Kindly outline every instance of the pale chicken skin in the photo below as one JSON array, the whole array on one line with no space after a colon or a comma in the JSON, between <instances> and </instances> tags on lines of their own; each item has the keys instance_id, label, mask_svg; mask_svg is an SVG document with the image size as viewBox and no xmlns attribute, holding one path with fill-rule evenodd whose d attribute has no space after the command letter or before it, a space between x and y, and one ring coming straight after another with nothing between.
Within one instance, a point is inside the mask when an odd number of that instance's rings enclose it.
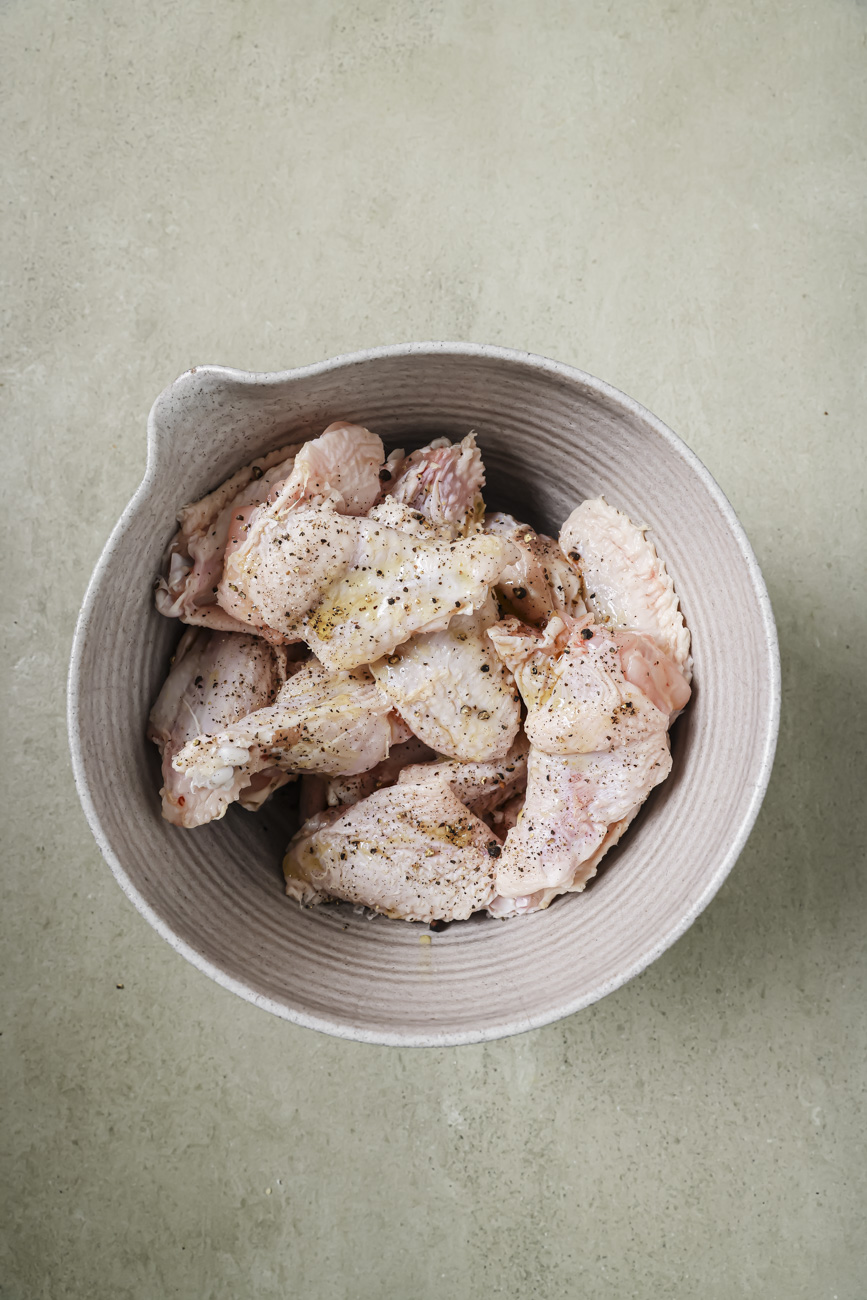
<instances>
[{"instance_id":1,"label":"pale chicken skin","mask_svg":"<svg viewBox=\"0 0 867 1300\"><path fill-rule=\"evenodd\" d=\"M297 665L287 665L286 651L249 635L190 627L180 641L168 676L149 716L148 735L161 752L163 786L160 792L163 818L175 825L190 829L208 822L218 815L219 797L211 790L194 788L187 773L176 771L172 761L188 742L227 728L250 713L273 702L289 671L295 670ZM292 778L272 765L261 770L254 781L241 795L242 804L253 811L275 790Z\"/></svg>"},{"instance_id":2,"label":"pale chicken skin","mask_svg":"<svg viewBox=\"0 0 867 1300\"><path fill-rule=\"evenodd\" d=\"M552 619L542 633L509 618L487 630L496 650L512 670L528 710L524 728L531 743L549 754L587 753L629 743L667 728L670 714L684 707L690 692L682 673L651 641L631 633L620 633L594 624L589 620L567 621L558 616Z\"/></svg>"},{"instance_id":3,"label":"pale chicken skin","mask_svg":"<svg viewBox=\"0 0 867 1300\"><path fill-rule=\"evenodd\" d=\"M465 763L442 761L403 766L397 785L371 792L347 808L315 811L289 845L284 862L287 893L308 906L332 897L359 904L394 918L430 922L462 919L493 902L497 862L502 850L500 837L482 818L504 805L522 791L527 779L527 743L521 737L501 763ZM390 759L373 770L385 777ZM324 798L324 781L311 797Z\"/></svg>"},{"instance_id":4,"label":"pale chicken skin","mask_svg":"<svg viewBox=\"0 0 867 1300\"><path fill-rule=\"evenodd\" d=\"M383 486L380 474L383 466L384 452L381 438L362 426L342 421L330 424L321 435L305 443L296 456L292 474L274 497L273 508L278 512L287 510L302 500L313 503L329 501L340 513L351 515L365 515L381 494Z\"/></svg>"},{"instance_id":5,"label":"pale chicken skin","mask_svg":"<svg viewBox=\"0 0 867 1300\"><path fill-rule=\"evenodd\" d=\"M415 537L371 519L340 515L329 505L299 504L284 516L267 514L253 521L245 543L228 556L219 595L223 605L254 626L266 626L292 640L304 639L317 656L331 667L355 667L387 653L416 632L444 628L454 614L478 607L487 597L489 586L514 556L509 542L480 536L450 542L444 539Z\"/></svg>"},{"instance_id":6,"label":"pale chicken skin","mask_svg":"<svg viewBox=\"0 0 867 1300\"><path fill-rule=\"evenodd\" d=\"M333 668L353 668L390 652L417 632L443 630L456 614L470 612L485 602L491 584L513 555L508 541L478 536L452 541L416 538L368 519L341 516L328 507L300 507L261 538L258 552L249 555L243 595L263 621L291 639L303 639L321 661Z\"/></svg>"},{"instance_id":7,"label":"pale chicken skin","mask_svg":"<svg viewBox=\"0 0 867 1300\"><path fill-rule=\"evenodd\" d=\"M599 620L615 628L626 628L652 639L689 680L691 675L690 635L680 610L673 582L654 546L646 536L646 528L636 525L622 512L612 507L602 497L585 501L575 509L563 525L560 535L561 549L581 571L588 605Z\"/></svg>"},{"instance_id":8,"label":"pale chicken skin","mask_svg":"<svg viewBox=\"0 0 867 1300\"><path fill-rule=\"evenodd\" d=\"M454 616L445 630L414 635L390 655L371 664L371 671L413 733L441 755L465 762L483 762L502 758L511 748L520 727L520 698L511 673L494 651L485 633L498 621L498 607L490 594L480 610Z\"/></svg>"},{"instance_id":9,"label":"pale chicken skin","mask_svg":"<svg viewBox=\"0 0 867 1300\"><path fill-rule=\"evenodd\" d=\"M506 514L495 512L485 516L484 532L510 539L519 552L516 562L505 569L498 580L496 590L510 612L532 625L544 625L555 613L580 618L586 613L579 571L563 554L557 542Z\"/></svg>"},{"instance_id":10,"label":"pale chicken skin","mask_svg":"<svg viewBox=\"0 0 867 1300\"><path fill-rule=\"evenodd\" d=\"M223 570L224 557L232 524L266 501L273 488L292 472L296 453L301 450L301 443L278 449L240 469L218 488L199 501L182 508L177 517L181 527L170 544L164 560L164 574L156 581L155 606L165 617L176 617L187 623L225 631L248 632L253 630L217 604L217 593Z\"/></svg>"},{"instance_id":11,"label":"pale chicken skin","mask_svg":"<svg viewBox=\"0 0 867 1300\"><path fill-rule=\"evenodd\" d=\"M405 741L396 715L391 715L392 733L392 746L388 756L366 772L347 776L342 775L324 776L309 774L302 776L299 815L302 824L315 814L330 808L353 805L378 789L389 787L397 782L402 772L409 764L424 764L437 757L429 747L412 735Z\"/></svg>"},{"instance_id":12,"label":"pale chicken skin","mask_svg":"<svg viewBox=\"0 0 867 1300\"><path fill-rule=\"evenodd\" d=\"M600 862L609 850L617 844L640 810L640 803L621 820L609 826L607 832L596 850L576 867L568 885L543 888L531 894L512 897L497 894L487 908L488 914L497 919L505 919L544 909L556 898L570 892L582 892L589 881L596 875ZM506 830L494 823L494 829L503 834L519 823L524 804L513 818L512 815L513 801L502 810L511 819Z\"/></svg>"},{"instance_id":13,"label":"pale chicken skin","mask_svg":"<svg viewBox=\"0 0 867 1300\"><path fill-rule=\"evenodd\" d=\"M315 660L305 663L281 688L273 705L258 709L220 731L188 742L173 759L173 768L186 776L193 790L213 791L217 819L249 787L258 773L275 766L286 772L341 773L352 774L368 771L388 755L392 738L391 705L366 668L331 673Z\"/></svg>"},{"instance_id":14,"label":"pale chicken skin","mask_svg":"<svg viewBox=\"0 0 867 1300\"><path fill-rule=\"evenodd\" d=\"M259 566L259 553L279 531L279 524L301 506L327 506L337 515L364 515L381 496L384 449L380 438L361 426L338 422L329 426L321 435L298 448L289 474L262 503L249 509L237 509L232 512L230 532L224 550L222 574L216 590L220 607L248 629L263 628L278 630L248 591Z\"/></svg>"},{"instance_id":15,"label":"pale chicken skin","mask_svg":"<svg viewBox=\"0 0 867 1300\"><path fill-rule=\"evenodd\" d=\"M524 731L531 742L525 803L515 826L508 832L497 875L497 894L488 911L502 918L547 906L560 893L582 890L604 854L620 837L653 787L666 778L671 766L667 731L671 715L685 703L690 691L681 672L648 638L617 633L588 622L553 618L542 633L511 620L497 628L498 648L512 667L528 708ZM623 664L655 694L655 703L626 677Z\"/></svg>"},{"instance_id":16,"label":"pale chicken skin","mask_svg":"<svg viewBox=\"0 0 867 1300\"><path fill-rule=\"evenodd\" d=\"M490 594L479 609L453 617L446 629L418 633L397 647L392 654L372 664L372 671L414 733L442 755L472 763L500 758L509 750L520 725L519 697L510 674L492 650L483 633L499 616L496 602ZM472 433L457 445L440 438L406 458L384 499L368 516L419 537L451 537L477 528L483 509L484 466Z\"/></svg>"},{"instance_id":17,"label":"pale chicken skin","mask_svg":"<svg viewBox=\"0 0 867 1300\"><path fill-rule=\"evenodd\" d=\"M393 744L388 756L367 772L352 776L337 775L323 778L323 802L320 809L351 805L377 790L397 783L403 771L413 764L425 764L437 758L434 751L415 736L403 741L395 739L396 728L392 717Z\"/></svg>"},{"instance_id":18,"label":"pale chicken skin","mask_svg":"<svg viewBox=\"0 0 867 1300\"><path fill-rule=\"evenodd\" d=\"M507 754L500 761L464 762L443 759L432 763L414 762L402 770L398 778L398 784L419 784L435 778L445 781L463 804L480 818L503 807L517 796L522 796L526 788L529 746L524 736L519 736Z\"/></svg>"},{"instance_id":19,"label":"pale chicken skin","mask_svg":"<svg viewBox=\"0 0 867 1300\"><path fill-rule=\"evenodd\" d=\"M433 540L440 536L439 531L418 511L392 497L387 496L368 512L368 518L387 527L423 540Z\"/></svg>"},{"instance_id":20,"label":"pale chicken skin","mask_svg":"<svg viewBox=\"0 0 867 1300\"><path fill-rule=\"evenodd\" d=\"M306 906L332 897L363 906L393 918L426 923L464 919L488 905L495 893L496 860L501 851L500 839L459 801L446 782L436 779L416 785L400 784L375 792L348 809L334 809L312 818L290 842L283 865L287 894Z\"/></svg>"},{"instance_id":21,"label":"pale chicken skin","mask_svg":"<svg viewBox=\"0 0 867 1300\"><path fill-rule=\"evenodd\" d=\"M491 915L505 917L547 906L559 893L582 890L604 854L622 836L651 790L668 776L671 766L667 726L689 700L688 641L666 568L630 521L601 502L590 502L591 510L574 512L560 536L565 547L575 542L572 560L594 578L586 597L599 621L553 617L542 632L508 619L488 633L512 670L529 709L524 729L531 742L525 805L515 827L508 832L498 868L497 895L488 909ZM615 555L609 541L615 524L620 542ZM579 533L584 551L576 549Z\"/></svg>"},{"instance_id":22,"label":"pale chicken skin","mask_svg":"<svg viewBox=\"0 0 867 1300\"><path fill-rule=\"evenodd\" d=\"M428 542L377 526L369 520L352 521L363 531L351 572L326 590L320 602L298 625L304 640L322 661L336 667L372 662L419 633L444 630L455 616L475 610L487 600L489 588L511 556L508 542L477 535L451 542L440 540Z\"/></svg>"},{"instance_id":23,"label":"pale chicken skin","mask_svg":"<svg viewBox=\"0 0 867 1300\"><path fill-rule=\"evenodd\" d=\"M485 471L474 434L470 433L460 443L452 444L448 438L439 438L408 456L397 467L392 481L386 484L385 491L390 498L422 514L427 522L442 536L452 538L465 535L478 525L484 515L484 503L480 494L485 482Z\"/></svg>"},{"instance_id":24,"label":"pale chicken skin","mask_svg":"<svg viewBox=\"0 0 867 1300\"><path fill-rule=\"evenodd\" d=\"M551 755L532 747L529 756L526 798L523 813L514 829L510 830L497 866L497 896L522 899L543 890L559 892L581 889L596 869L598 854L612 825L633 816L653 788L667 777L671 767L667 732L663 730L635 742L605 752Z\"/></svg>"},{"instance_id":25,"label":"pale chicken skin","mask_svg":"<svg viewBox=\"0 0 867 1300\"><path fill-rule=\"evenodd\" d=\"M417 633L444 629L456 613L469 613L482 605L496 576L518 553L506 540L474 536L453 540L466 526L485 475L472 435L456 446L434 443L405 459L390 457L383 465L381 440L356 426L334 426L297 453L292 473L272 502L243 519L238 534L230 536L218 593L220 604L233 618L292 640L303 639L323 663L333 668L350 668L373 661ZM378 501L384 486L389 494L384 502Z\"/></svg>"}]
</instances>

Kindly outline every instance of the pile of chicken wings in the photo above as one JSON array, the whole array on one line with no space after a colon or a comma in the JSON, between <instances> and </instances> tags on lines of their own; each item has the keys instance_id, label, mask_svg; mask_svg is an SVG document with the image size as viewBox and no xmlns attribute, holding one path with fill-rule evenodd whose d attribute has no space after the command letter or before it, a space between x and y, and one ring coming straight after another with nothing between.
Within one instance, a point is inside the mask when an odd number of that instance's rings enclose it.
<instances>
[{"instance_id":1,"label":"pile of chicken wings","mask_svg":"<svg viewBox=\"0 0 867 1300\"><path fill-rule=\"evenodd\" d=\"M301 827L288 846L283 864L287 893L306 906L334 898L405 920L435 923L467 918L479 910L501 919L544 908L558 895L583 889L607 850L620 839L650 792L671 770L668 727L690 698L690 642L671 579L644 530L599 497L577 506L554 541L506 514L487 512L481 494L486 475L473 433L455 445L443 437L410 454L385 452L379 436L343 421L303 444L283 447L247 465L204 499L183 508L154 593L159 612L187 624L147 728L162 755L162 812L169 823L191 829L222 817L232 802L256 812L279 787L300 780Z\"/></svg>"}]
</instances>

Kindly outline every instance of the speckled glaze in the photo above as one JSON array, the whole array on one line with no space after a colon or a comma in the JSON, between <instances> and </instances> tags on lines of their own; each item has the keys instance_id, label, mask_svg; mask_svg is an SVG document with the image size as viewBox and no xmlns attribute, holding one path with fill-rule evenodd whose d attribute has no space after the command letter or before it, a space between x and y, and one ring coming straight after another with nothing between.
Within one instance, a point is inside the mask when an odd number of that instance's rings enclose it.
<instances>
[{"instance_id":1,"label":"speckled glaze","mask_svg":"<svg viewBox=\"0 0 867 1300\"><path fill-rule=\"evenodd\" d=\"M142 483L111 535L92 578L77 626L70 671L69 728L76 782L94 836L126 895L173 948L225 987L279 1016L343 1037L388 1044L443 1045L488 1040L542 1025L593 1003L644 969L680 935L709 902L736 860L756 817L771 771L779 717L779 662L773 615L758 565L732 509L711 476L678 437L637 403L585 373L529 354L464 344L422 343L372 350L292 371L261 375L208 366L188 371L159 396L150 414L148 467ZM161 821L156 750L145 739L146 717L182 628L153 609L152 584L179 507L218 485L233 469L277 445L315 435L337 417L367 424L390 445L416 446L441 433L456 438L475 428L488 472L487 501L553 534L577 502L598 493L648 527L674 579L694 642L694 697L672 733L674 768L586 893L560 899L545 912L508 922L474 918L431 936L425 927L358 915L344 905L302 911L282 893L281 853L293 828L290 801L277 798L258 816L233 807L222 822L185 833Z\"/></svg>"}]
</instances>

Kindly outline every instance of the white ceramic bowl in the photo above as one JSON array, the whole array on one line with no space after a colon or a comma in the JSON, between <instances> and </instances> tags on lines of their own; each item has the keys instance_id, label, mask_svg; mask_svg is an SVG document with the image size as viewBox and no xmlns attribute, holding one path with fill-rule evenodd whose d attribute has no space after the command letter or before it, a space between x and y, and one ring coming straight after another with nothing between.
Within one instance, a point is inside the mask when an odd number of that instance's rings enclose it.
<instances>
[{"instance_id":1,"label":"white ceramic bowl","mask_svg":"<svg viewBox=\"0 0 867 1300\"><path fill-rule=\"evenodd\" d=\"M628 397L578 370L524 353L463 344L429 343L376 349L292 371L263 375L207 366L186 372L157 399L150 416L148 466L143 482L115 528L92 577L78 623L70 671L69 724L76 783L91 827L124 892L170 945L219 983L279 1016L344 1037L389 1044L438 1045L488 1040L545 1024L587 1006L640 972L672 943L706 906L733 865L754 822L770 775L779 714L779 662L773 615L758 565L729 503L702 464L666 426ZM223 821L189 833L160 819L157 752L145 739L146 718L182 628L154 611L151 588L180 506L203 495L241 465L270 448L316 434L340 416L367 425L392 445L416 446L441 433L456 439L475 428L488 472L487 501L553 534L576 503L598 493L649 527L674 579L694 642L694 698L673 731L674 769L585 894L563 897L544 912L508 922L474 918L432 936L421 926L358 915L345 905L302 911L282 893L281 854L293 827L286 801L275 800L256 816L233 807Z\"/></svg>"}]
</instances>

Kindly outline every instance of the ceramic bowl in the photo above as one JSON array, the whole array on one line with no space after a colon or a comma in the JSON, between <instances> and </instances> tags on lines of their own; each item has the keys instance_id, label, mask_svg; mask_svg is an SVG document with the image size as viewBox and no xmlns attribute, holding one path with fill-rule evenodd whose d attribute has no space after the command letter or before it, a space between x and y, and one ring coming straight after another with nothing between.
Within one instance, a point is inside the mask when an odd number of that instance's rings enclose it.
<instances>
[{"instance_id":1,"label":"ceramic bowl","mask_svg":"<svg viewBox=\"0 0 867 1300\"><path fill-rule=\"evenodd\" d=\"M710 474L677 436L635 401L583 372L539 357L492 347L437 343L376 349L285 372L264 375L208 366L187 371L158 398L149 417L147 474L106 544L88 589L76 631L70 674L69 721L74 768L82 803L99 845L126 895L172 947L223 986L281 1017L343 1037L385 1044L444 1045L487 1040L537 1027L581 1009L635 976L677 939L710 901L740 853L758 811L771 770L779 713L779 663L773 615L758 565L734 512ZM476 429L488 474L486 500L553 535L578 501L600 494L647 526L670 570L694 641L694 698L672 733L674 768L586 892L557 900L547 911L510 921L474 918L433 935L420 925L366 917L341 904L303 911L283 894L280 857L293 828L292 800L278 796L258 815L233 807L223 821L189 832L161 820L157 753L145 737L146 719L183 628L155 612L151 589L179 507L211 490L239 466L275 446L315 435L337 417L368 425L390 446L415 447L440 434L456 438Z\"/></svg>"}]
</instances>

